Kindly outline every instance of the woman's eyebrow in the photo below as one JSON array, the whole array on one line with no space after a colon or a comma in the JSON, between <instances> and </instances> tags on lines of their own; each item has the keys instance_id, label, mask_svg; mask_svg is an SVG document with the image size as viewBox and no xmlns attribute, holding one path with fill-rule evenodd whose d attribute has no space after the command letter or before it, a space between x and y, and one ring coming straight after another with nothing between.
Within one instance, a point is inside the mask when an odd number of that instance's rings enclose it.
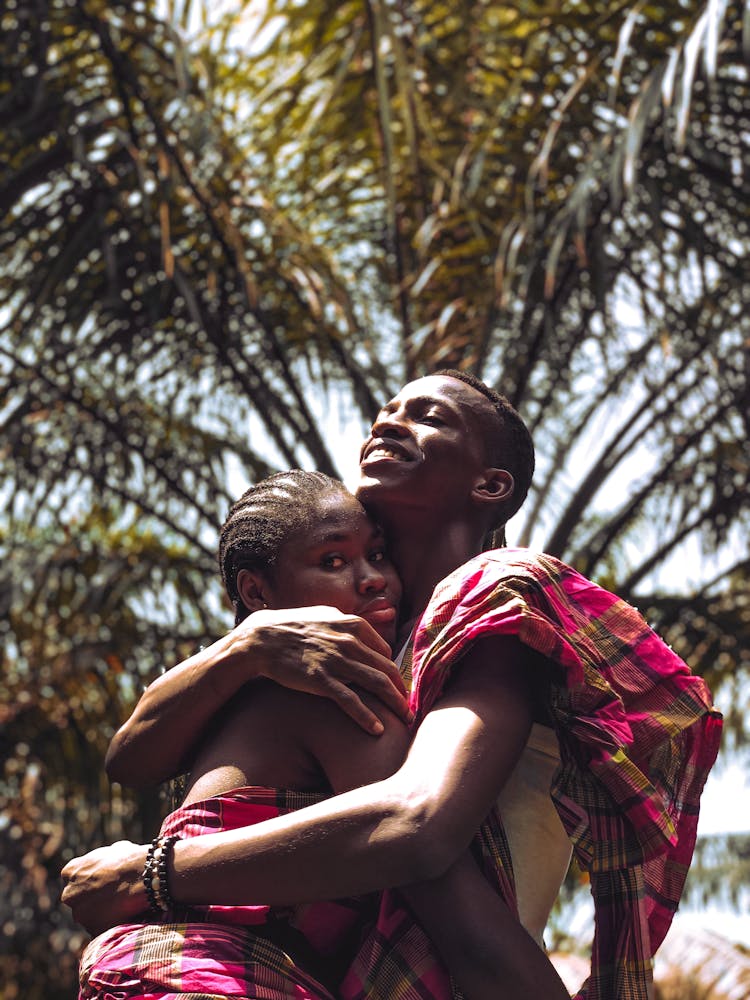
<instances>
[{"instance_id":1,"label":"woman's eyebrow","mask_svg":"<svg viewBox=\"0 0 750 1000\"><path fill-rule=\"evenodd\" d=\"M319 535L312 538L310 543L311 547L316 547L332 543L345 542L351 537L351 533L339 530L333 530Z\"/></svg>"}]
</instances>

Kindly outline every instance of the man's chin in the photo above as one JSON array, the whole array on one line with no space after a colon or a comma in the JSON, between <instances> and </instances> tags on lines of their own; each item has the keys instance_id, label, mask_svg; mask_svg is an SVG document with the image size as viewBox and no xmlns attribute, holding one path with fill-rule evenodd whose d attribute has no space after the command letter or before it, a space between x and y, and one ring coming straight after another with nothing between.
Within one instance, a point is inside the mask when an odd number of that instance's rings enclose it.
<instances>
[{"instance_id":1,"label":"man's chin","mask_svg":"<svg viewBox=\"0 0 750 1000\"><path fill-rule=\"evenodd\" d=\"M382 477L366 470L361 470L359 479L354 490L355 495L361 502L367 506L377 505L380 501L387 501L393 494L396 487L389 477Z\"/></svg>"},{"instance_id":2,"label":"man's chin","mask_svg":"<svg viewBox=\"0 0 750 1000\"><path fill-rule=\"evenodd\" d=\"M418 464L411 461L392 459L381 459L373 461L365 461L359 466L360 485L368 484L368 486L381 487L393 486L412 477Z\"/></svg>"},{"instance_id":3,"label":"man's chin","mask_svg":"<svg viewBox=\"0 0 750 1000\"><path fill-rule=\"evenodd\" d=\"M354 489L356 497L376 519L386 524L390 523L397 512L405 507L422 506L424 501L423 490L413 463L378 463L377 469L364 467L360 469L360 478Z\"/></svg>"},{"instance_id":4,"label":"man's chin","mask_svg":"<svg viewBox=\"0 0 750 1000\"><path fill-rule=\"evenodd\" d=\"M383 488L382 480L371 472L364 469L360 468L359 478L353 492L361 501L363 498L363 494L373 491L377 491Z\"/></svg>"}]
</instances>

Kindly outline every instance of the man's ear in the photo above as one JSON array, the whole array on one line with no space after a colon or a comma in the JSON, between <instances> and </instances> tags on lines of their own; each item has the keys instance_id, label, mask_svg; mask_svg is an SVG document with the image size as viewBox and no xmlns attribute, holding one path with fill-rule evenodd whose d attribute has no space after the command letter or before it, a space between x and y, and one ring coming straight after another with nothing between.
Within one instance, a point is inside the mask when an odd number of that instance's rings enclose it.
<instances>
[{"instance_id":1,"label":"man's ear","mask_svg":"<svg viewBox=\"0 0 750 1000\"><path fill-rule=\"evenodd\" d=\"M250 613L267 607L265 593L267 586L266 582L260 573L244 568L239 570L237 577L237 589L240 601Z\"/></svg>"},{"instance_id":2,"label":"man's ear","mask_svg":"<svg viewBox=\"0 0 750 1000\"><path fill-rule=\"evenodd\" d=\"M473 487L471 496L474 501L481 504L492 504L505 502L512 496L515 486L514 479L511 473L504 469L496 468L486 468Z\"/></svg>"}]
</instances>

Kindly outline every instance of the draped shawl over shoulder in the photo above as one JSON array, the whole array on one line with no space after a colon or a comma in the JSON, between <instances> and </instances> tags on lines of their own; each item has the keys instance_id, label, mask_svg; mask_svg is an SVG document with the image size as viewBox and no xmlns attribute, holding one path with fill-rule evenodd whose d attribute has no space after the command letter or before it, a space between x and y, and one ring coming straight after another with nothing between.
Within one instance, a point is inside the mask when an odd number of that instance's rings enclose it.
<instances>
[{"instance_id":1,"label":"draped shawl over shoulder","mask_svg":"<svg viewBox=\"0 0 750 1000\"><path fill-rule=\"evenodd\" d=\"M436 589L414 637L412 706L418 724L439 697L450 675L473 641L493 635L514 635L553 664L548 710L560 744L561 764L552 786L552 796L581 866L590 873L596 923L591 977L578 996L582 1000L646 1000L653 955L667 932L681 895L695 844L700 794L719 747L722 715L714 708L706 685L650 628L634 608L554 558L517 548L487 551L449 576ZM506 850L497 851L497 864L503 866ZM528 656L529 670L539 660ZM512 874L501 882L512 886Z\"/></svg>"}]
</instances>

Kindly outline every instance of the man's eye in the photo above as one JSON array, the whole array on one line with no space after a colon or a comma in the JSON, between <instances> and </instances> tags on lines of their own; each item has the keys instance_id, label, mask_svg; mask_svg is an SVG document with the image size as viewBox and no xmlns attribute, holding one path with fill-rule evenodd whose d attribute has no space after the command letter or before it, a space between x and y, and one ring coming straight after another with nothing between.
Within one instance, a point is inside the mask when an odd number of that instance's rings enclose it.
<instances>
[{"instance_id":1,"label":"man's eye","mask_svg":"<svg viewBox=\"0 0 750 1000\"><path fill-rule=\"evenodd\" d=\"M382 550L376 550L370 554L370 561L374 563L380 563L386 560L386 553Z\"/></svg>"},{"instance_id":2,"label":"man's eye","mask_svg":"<svg viewBox=\"0 0 750 1000\"><path fill-rule=\"evenodd\" d=\"M430 414L425 414L422 418L422 422L435 426L440 426L444 425L444 421L441 417L436 414L428 413Z\"/></svg>"},{"instance_id":3,"label":"man's eye","mask_svg":"<svg viewBox=\"0 0 750 1000\"><path fill-rule=\"evenodd\" d=\"M345 561L343 557L337 554L331 554L321 557L321 567L334 570L342 568L345 565Z\"/></svg>"}]
</instances>

